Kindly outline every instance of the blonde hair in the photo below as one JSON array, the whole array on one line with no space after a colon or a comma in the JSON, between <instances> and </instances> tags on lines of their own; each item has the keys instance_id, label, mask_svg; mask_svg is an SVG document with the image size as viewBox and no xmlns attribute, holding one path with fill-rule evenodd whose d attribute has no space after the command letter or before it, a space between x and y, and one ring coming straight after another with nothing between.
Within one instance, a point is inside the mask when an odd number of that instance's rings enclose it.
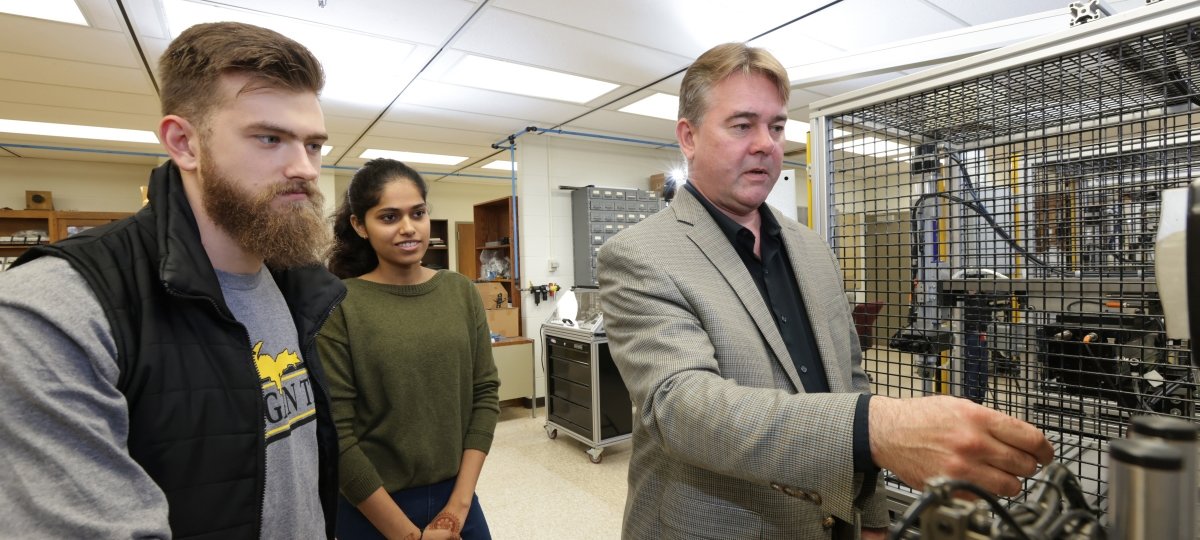
<instances>
[{"instance_id":1,"label":"blonde hair","mask_svg":"<svg viewBox=\"0 0 1200 540\"><path fill-rule=\"evenodd\" d=\"M773 81L785 106L789 101L790 83L786 70L778 60L765 49L752 47L742 43L725 43L714 47L702 54L688 69L682 82L679 103L678 117L682 119L687 118L693 125L700 125L708 108L708 95L713 87L727 77L735 73L750 74L755 73L764 75Z\"/></svg>"}]
</instances>

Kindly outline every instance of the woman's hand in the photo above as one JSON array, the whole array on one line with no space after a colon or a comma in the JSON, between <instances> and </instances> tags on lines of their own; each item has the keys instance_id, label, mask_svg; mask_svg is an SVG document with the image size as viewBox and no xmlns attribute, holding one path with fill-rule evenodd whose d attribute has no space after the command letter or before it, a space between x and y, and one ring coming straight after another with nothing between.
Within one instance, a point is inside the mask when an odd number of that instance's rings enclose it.
<instances>
[{"instance_id":1,"label":"woman's hand","mask_svg":"<svg viewBox=\"0 0 1200 540\"><path fill-rule=\"evenodd\" d=\"M461 532L463 524L470 509L469 505L457 504L451 501L429 524L426 528L427 531L432 529L449 530L456 534Z\"/></svg>"}]
</instances>

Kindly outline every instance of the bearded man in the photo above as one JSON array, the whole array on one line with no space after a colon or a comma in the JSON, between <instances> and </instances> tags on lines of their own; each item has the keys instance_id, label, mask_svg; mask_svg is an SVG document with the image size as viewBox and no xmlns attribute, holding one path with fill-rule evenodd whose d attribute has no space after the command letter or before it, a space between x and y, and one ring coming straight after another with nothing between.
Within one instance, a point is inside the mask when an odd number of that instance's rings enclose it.
<instances>
[{"instance_id":1,"label":"bearded man","mask_svg":"<svg viewBox=\"0 0 1200 540\"><path fill-rule=\"evenodd\" d=\"M344 295L343 285L317 263L328 237L322 214L322 198L316 186L326 131L318 97L325 78L319 62L304 46L273 31L237 23L214 23L192 26L169 45L160 62L162 113L157 135L172 159L150 173L149 204L132 217L29 252L0 277L0 419L0 522L13 537L112 538L333 538L336 490L337 442L315 339L316 331Z\"/></svg>"}]
</instances>

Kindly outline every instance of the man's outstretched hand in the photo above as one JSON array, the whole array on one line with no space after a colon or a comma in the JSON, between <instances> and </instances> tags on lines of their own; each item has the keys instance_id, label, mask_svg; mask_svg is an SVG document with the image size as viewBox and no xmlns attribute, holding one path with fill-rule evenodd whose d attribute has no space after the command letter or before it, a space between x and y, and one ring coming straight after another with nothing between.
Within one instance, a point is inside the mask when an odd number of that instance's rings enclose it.
<instances>
[{"instance_id":1,"label":"man's outstretched hand","mask_svg":"<svg viewBox=\"0 0 1200 540\"><path fill-rule=\"evenodd\" d=\"M1011 497L1019 492L1022 484L1019 477L1033 476L1039 464L1047 464L1053 459L1054 450L1041 431L1028 423L964 399L948 396L935 396L901 400L873 395L870 404L869 431L872 457L877 465L889 470L907 484L922 490L928 481L940 476L971 482L993 493Z\"/></svg>"}]
</instances>

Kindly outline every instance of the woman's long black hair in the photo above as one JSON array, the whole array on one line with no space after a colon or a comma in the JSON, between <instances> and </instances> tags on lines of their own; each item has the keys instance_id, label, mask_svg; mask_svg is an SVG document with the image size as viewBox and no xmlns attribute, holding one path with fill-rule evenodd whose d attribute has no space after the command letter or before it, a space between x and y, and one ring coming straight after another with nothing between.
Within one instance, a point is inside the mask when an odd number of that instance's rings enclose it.
<instances>
[{"instance_id":1,"label":"woman's long black hair","mask_svg":"<svg viewBox=\"0 0 1200 540\"><path fill-rule=\"evenodd\" d=\"M390 182L408 180L417 187L423 201L427 199L427 184L418 172L400 161L378 158L369 161L355 173L350 182L345 199L336 211L333 220L334 239L328 255L328 267L330 272L342 279L361 276L378 267L378 257L368 240L359 236L351 222L351 216L355 216L360 223L366 223L365 215L368 210L378 205L384 187Z\"/></svg>"}]
</instances>

